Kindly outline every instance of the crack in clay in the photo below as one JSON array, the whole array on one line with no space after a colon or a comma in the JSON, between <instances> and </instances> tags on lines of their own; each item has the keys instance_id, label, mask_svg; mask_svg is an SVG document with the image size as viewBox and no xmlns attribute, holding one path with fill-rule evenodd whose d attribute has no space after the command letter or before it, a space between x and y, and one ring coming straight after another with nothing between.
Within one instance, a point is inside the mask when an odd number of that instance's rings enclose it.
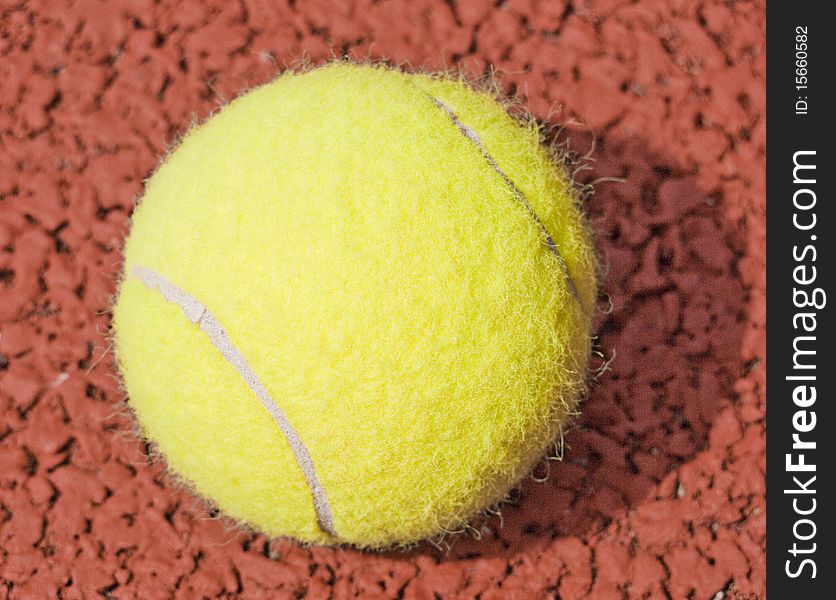
<instances>
[{"instance_id":1,"label":"crack in clay","mask_svg":"<svg viewBox=\"0 0 836 600\"><path fill-rule=\"evenodd\" d=\"M581 302L577 288L568 268L568 265L558 249L552 237L543 223L533 209L525 195L502 169L490 153L478 134L475 130L463 123L456 113L446 104L437 98L430 96L430 98L437 107L444 111L462 135L474 144L494 171L499 175L506 185L510 188L520 204L527 212L544 238L547 246L552 251L564 268L568 284L573 295L580 304Z\"/></svg>"},{"instance_id":2,"label":"crack in clay","mask_svg":"<svg viewBox=\"0 0 836 600\"><path fill-rule=\"evenodd\" d=\"M140 279L147 288L158 291L166 300L179 306L189 321L198 325L226 360L232 365L285 436L296 461L304 476L310 490L319 527L328 534L336 536L331 506L328 502L324 488L316 475L314 463L307 448L281 408L277 405L238 349L232 343L227 333L207 307L192 296L169 281L162 275L146 267L134 266L130 274Z\"/></svg>"}]
</instances>

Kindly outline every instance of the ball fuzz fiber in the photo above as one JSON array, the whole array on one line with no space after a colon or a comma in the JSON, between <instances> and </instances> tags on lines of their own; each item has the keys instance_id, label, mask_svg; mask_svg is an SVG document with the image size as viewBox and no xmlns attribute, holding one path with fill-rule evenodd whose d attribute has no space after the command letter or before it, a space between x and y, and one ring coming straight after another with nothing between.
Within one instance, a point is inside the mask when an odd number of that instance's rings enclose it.
<instances>
[{"instance_id":1,"label":"ball fuzz fiber","mask_svg":"<svg viewBox=\"0 0 836 600\"><path fill-rule=\"evenodd\" d=\"M116 355L132 407L145 436L156 444L172 471L229 516L271 536L287 536L306 542L378 548L409 543L460 527L477 512L501 499L531 468L557 434L584 386L596 289L596 261L590 235L566 175L540 143L538 126L511 118L496 99L458 79L341 62L303 73L287 73L235 100L186 135L149 180L125 247L125 270L114 311Z\"/></svg>"}]
</instances>

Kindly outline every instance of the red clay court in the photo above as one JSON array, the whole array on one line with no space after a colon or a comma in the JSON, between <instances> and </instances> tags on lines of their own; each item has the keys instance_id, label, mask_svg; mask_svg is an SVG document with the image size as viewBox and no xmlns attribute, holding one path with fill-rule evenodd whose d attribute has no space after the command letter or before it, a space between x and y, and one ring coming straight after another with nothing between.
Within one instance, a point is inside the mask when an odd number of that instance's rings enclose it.
<instances>
[{"instance_id":1,"label":"red clay court","mask_svg":"<svg viewBox=\"0 0 836 600\"><path fill-rule=\"evenodd\" d=\"M0 596L6 598L587 598L762 599L765 582L765 6L763 2L582 0L282 2L1 2L0 13ZM608 271L602 285L613 307L599 319L599 346L610 363L585 400L562 462L538 468L499 516L474 524L479 535L462 535L404 552L368 553L346 548L309 548L236 530L170 481L161 462L148 463L146 447L132 436L108 345L109 310L133 202L164 151L194 120L302 58L316 64L341 55L434 69L461 69L476 79L496 68L504 89L546 124L569 124L563 132L580 155L596 140L593 168L579 179L624 178L599 183L586 203Z\"/></svg>"}]
</instances>

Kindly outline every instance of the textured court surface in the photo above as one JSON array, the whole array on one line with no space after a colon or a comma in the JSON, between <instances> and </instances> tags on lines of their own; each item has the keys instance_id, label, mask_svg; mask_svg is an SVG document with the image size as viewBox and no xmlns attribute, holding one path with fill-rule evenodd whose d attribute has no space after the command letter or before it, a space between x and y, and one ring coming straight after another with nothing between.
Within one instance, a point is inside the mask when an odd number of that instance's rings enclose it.
<instances>
[{"instance_id":1,"label":"textured court surface","mask_svg":"<svg viewBox=\"0 0 836 600\"><path fill-rule=\"evenodd\" d=\"M0 12L0 596L16 598L260 598L762 598L765 574L764 430L765 216L764 6L762 2L489 2L395 1L254 3L250 2L5 2ZM368 554L348 549L310 549L235 531L167 479L160 463L148 465L145 448L130 436L104 335L131 204L168 144L192 121L303 55L315 63L342 53L432 68L460 67L476 77L494 64L507 91L519 94L529 111L551 123L581 122L564 133L582 154L595 136L597 163L580 178L624 177L627 183L601 183L588 205L609 270L604 285L613 309L600 319L600 346L612 361L586 401L562 463L552 463L547 483L527 480L501 516L476 524L482 540L460 535L440 550L427 544L405 553Z\"/></svg>"}]
</instances>

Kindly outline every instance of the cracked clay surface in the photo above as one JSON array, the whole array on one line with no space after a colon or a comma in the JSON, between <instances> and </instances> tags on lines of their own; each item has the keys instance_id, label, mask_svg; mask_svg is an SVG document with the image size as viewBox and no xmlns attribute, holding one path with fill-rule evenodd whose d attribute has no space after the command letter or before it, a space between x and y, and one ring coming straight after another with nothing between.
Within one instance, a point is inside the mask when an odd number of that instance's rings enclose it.
<instances>
[{"instance_id":1,"label":"cracked clay surface","mask_svg":"<svg viewBox=\"0 0 836 600\"><path fill-rule=\"evenodd\" d=\"M341 2L157 1L140 0L20 2L0 0L0 598L585 598L753 599L764 597L765 557L765 336L765 77L764 2L626 0L483 1L401 0ZM477 77L494 66L501 71L504 91L518 94L534 116L551 123L581 122L563 132L581 154L597 139L593 169L577 175L583 181L619 176L627 182L601 182L587 204L608 269L603 284L613 309L599 319L600 347L611 362L586 399L561 463L551 462L548 481L526 480L500 516L473 523L481 540L461 534L440 550L427 543L407 552L365 553L349 549L307 548L232 529L187 492L176 488L130 432L105 335L132 202L169 143L193 121L302 56L315 63L342 54L435 68L460 67Z\"/></svg>"}]
</instances>

